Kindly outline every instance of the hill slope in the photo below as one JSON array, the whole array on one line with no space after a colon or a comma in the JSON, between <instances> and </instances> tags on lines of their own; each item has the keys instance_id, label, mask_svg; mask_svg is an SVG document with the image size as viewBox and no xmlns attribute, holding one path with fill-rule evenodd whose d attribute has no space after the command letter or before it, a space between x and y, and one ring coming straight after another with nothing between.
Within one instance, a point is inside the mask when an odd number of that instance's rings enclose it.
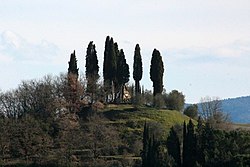
<instances>
[{"instance_id":1,"label":"hill slope","mask_svg":"<svg viewBox=\"0 0 250 167\"><path fill-rule=\"evenodd\" d=\"M158 125L163 131L163 137L166 137L167 132L168 132L171 127L177 124L182 125L184 121L188 122L190 118L186 116L179 112L170 110L160 110L153 108L144 107L136 108L130 105L111 105L113 106L108 106L103 112L104 116L108 118L112 124L113 124L123 130L128 131L139 134L143 132L143 126L145 122L154 124L156 126Z\"/></svg>"},{"instance_id":2,"label":"hill slope","mask_svg":"<svg viewBox=\"0 0 250 167\"><path fill-rule=\"evenodd\" d=\"M250 96L245 96L247 97L243 97L228 99L222 100L222 105L223 111L224 111L230 114L232 122L237 123L250 123Z\"/></svg>"},{"instance_id":3,"label":"hill slope","mask_svg":"<svg viewBox=\"0 0 250 167\"><path fill-rule=\"evenodd\" d=\"M230 114L231 121L234 123L246 124L250 124L250 96L246 96L244 97L232 98L221 100L222 102L222 109L224 113ZM190 105L192 104L185 104L185 108ZM198 103L199 109L200 107L200 103Z\"/></svg>"}]
</instances>

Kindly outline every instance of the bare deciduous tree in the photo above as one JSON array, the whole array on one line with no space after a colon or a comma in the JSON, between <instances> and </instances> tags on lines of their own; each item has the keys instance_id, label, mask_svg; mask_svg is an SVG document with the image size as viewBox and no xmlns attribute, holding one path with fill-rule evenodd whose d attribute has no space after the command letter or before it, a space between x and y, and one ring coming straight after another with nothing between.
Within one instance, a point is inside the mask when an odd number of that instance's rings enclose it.
<instances>
[{"instance_id":1,"label":"bare deciduous tree","mask_svg":"<svg viewBox=\"0 0 250 167\"><path fill-rule=\"evenodd\" d=\"M229 114L223 112L222 105L222 101L218 98L220 97L213 97L213 98L206 96L208 97L201 98L200 106L199 109L199 113L202 118L207 122L209 122L212 126L217 127L218 127L218 125L230 122Z\"/></svg>"}]
</instances>

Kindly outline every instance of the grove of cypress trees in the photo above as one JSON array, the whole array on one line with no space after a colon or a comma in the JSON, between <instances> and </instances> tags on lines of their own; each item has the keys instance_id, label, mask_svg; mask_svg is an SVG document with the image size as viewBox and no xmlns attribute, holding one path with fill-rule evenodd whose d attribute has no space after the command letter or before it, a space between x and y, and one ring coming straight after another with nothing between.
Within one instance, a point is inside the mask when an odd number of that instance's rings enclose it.
<instances>
[{"instance_id":1,"label":"grove of cypress trees","mask_svg":"<svg viewBox=\"0 0 250 167\"><path fill-rule=\"evenodd\" d=\"M155 49L154 48L151 61L150 70L150 78L153 83L153 95L155 96L157 94L161 94L163 90L163 79L164 67L162 59L162 56L161 56L159 51Z\"/></svg>"},{"instance_id":2,"label":"grove of cypress trees","mask_svg":"<svg viewBox=\"0 0 250 167\"><path fill-rule=\"evenodd\" d=\"M136 44L135 50L134 52L134 56L133 71L133 78L135 81L135 91L136 95L141 92L140 89L140 80L142 79L143 69L142 64L142 60L140 51L140 47L139 44Z\"/></svg>"}]
</instances>

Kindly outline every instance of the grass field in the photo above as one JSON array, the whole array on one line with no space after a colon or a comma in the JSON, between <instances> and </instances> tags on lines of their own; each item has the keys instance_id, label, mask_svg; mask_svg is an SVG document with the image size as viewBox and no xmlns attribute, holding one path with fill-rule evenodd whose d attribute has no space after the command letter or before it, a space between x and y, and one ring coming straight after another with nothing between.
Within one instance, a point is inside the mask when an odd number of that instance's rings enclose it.
<instances>
[{"instance_id":1,"label":"grass field","mask_svg":"<svg viewBox=\"0 0 250 167\"><path fill-rule=\"evenodd\" d=\"M162 109L158 109L147 107L135 107L131 105L108 105L103 111L99 111L105 114L103 115L109 119L109 122L120 129L120 131L125 131L125 132L129 131L133 133L133 132L137 134L142 134L143 130L143 126L145 122L153 124L158 127L155 128L161 128L163 132L162 136L166 137L166 136L168 132L171 127L177 124L182 125L184 121L188 122L190 118L177 111L168 110ZM196 121L193 122L196 123Z\"/></svg>"}]
</instances>

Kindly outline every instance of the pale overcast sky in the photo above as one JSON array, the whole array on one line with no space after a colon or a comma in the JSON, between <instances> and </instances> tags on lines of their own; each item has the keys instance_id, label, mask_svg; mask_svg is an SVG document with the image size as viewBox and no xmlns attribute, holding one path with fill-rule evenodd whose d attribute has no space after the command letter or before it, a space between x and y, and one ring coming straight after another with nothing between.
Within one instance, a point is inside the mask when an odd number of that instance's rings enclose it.
<instances>
[{"instance_id":1,"label":"pale overcast sky","mask_svg":"<svg viewBox=\"0 0 250 167\"><path fill-rule=\"evenodd\" d=\"M99 61L101 68L99 73L102 77L102 70L104 46L106 35L112 36L118 43L120 49L124 49L126 58L130 65L130 72L132 76L133 53L136 43L140 44L144 70L142 83L148 89L152 89L152 84L149 78L150 59L154 48L159 49L163 57L165 66L164 85L167 92L176 89L186 94L186 102L199 102L200 98L206 96L217 96L221 98L226 98L250 95L250 48L250 0L137 0L76 0L72 1L66 0L0 0L0 84L0 89L7 90L17 87L21 80L40 78L47 74L57 74L67 71L69 56L75 49L80 70L84 73L85 67L85 56L88 43L93 40L96 45ZM131 77L130 83L134 82Z\"/></svg>"}]
</instances>

